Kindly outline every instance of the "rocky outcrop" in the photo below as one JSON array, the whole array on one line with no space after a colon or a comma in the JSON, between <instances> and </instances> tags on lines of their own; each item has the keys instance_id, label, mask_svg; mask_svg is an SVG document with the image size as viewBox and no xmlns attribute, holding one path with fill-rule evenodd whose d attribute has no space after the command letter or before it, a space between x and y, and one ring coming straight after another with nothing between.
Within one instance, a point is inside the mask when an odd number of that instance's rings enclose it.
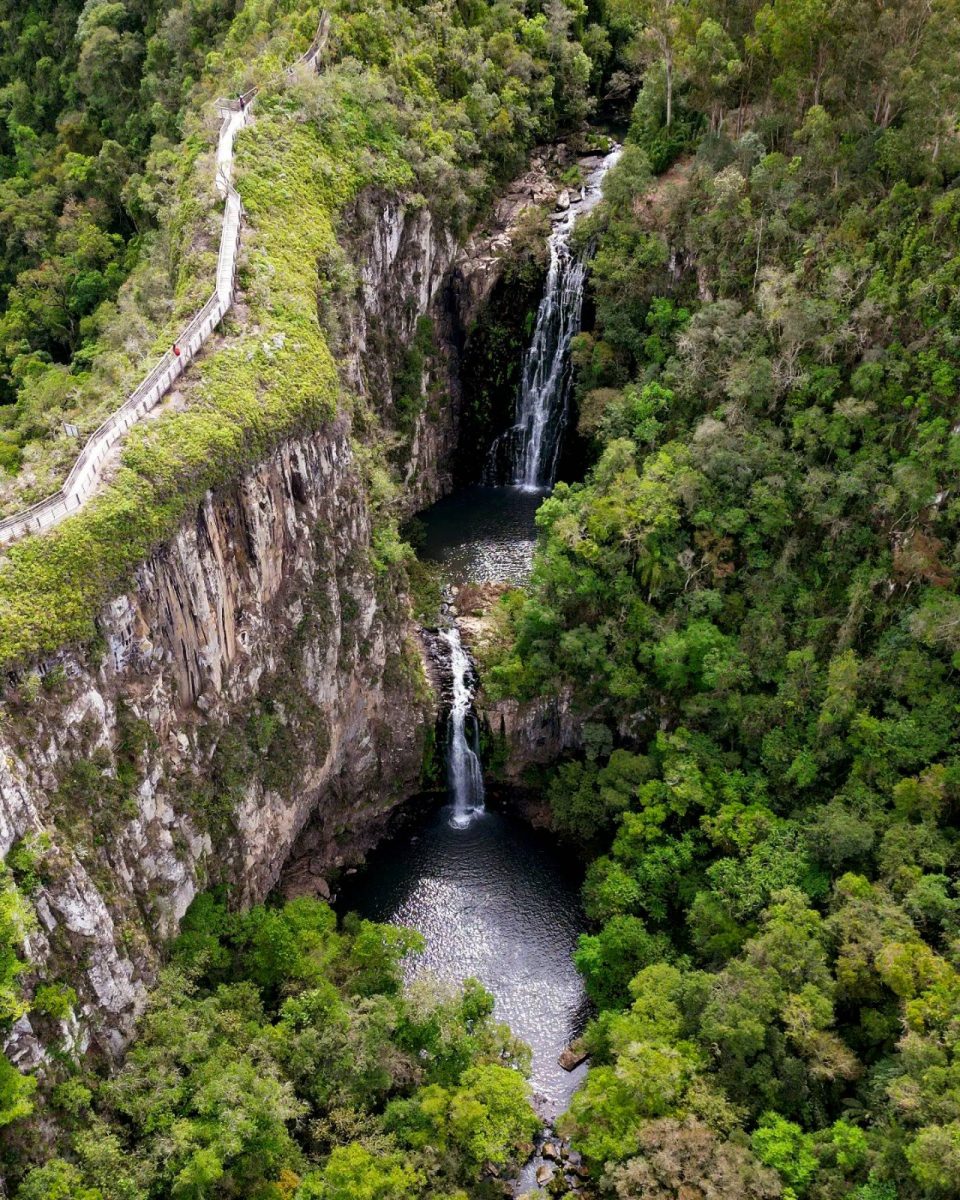
<instances>
[{"instance_id":1,"label":"rocky outcrop","mask_svg":"<svg viewBox=\"0 0 960 1200\"><path fill-rule=\"evenodd\" d=\"M540 698L525 702L509 699L492 702L479 698L477 705L478 716L494 742L493 756L500 781L514 785L521 784L528 768L554 762L581 746L583 718L572 711L569 694Z\"/></svg>"},{"instance_id":2,"label":"rocky outcrop","mask_svg":"<svg viewBox=\"0 0 960 1200\"><path fill-rule=\"evenodd\" d=\"M494 771L499 781L514 786L521 784L528 768L551 763L581 746L585 715L572 709L570 693L565 689L555 696L537 698L522 702L514 699L492 700L480 687L475 703L478 717L484 729L488 745L485 761ZM509 584L489 582L463 586L456 597L458 623L464 643L481 666L480 677L482 683L483 665L504 635L500 627L499 604L501 597L511 589Z\"/></svg>"},{"instance_id":3,"label":"rocky outcrop","mask_svg":"<svg viewBox=\"0 0 960 1200\"><path fill-rule=\"evenodd\" d=\"M459 249L457 238L436 219L428 207L372 189L361 195L345 220L353 260L359 264L356 297L347 312L345 370L347 381L392 425L398 424L396 381L424 318L430 322L436 365L424 362L420 386L426 402L414 420L395 464L402 479L404 504L410 513L425 507L453 488L452 465L457 443L459 409L457 359L458 320L449 297L450 271Z\"/></svg>"},{"instance_id":4,"label":"rocky outcrop","mask_svg":"<svg viewBox=\"0 0 960 1200\"><path fill-rule=\"evenodd\" d=\"M198 889L213 881L227 882L237 903L264 897L308 822L314 829L314 852L327 866L340 862L380 815L416 789L433 708L396 580L370 567L371 517L343 422L283 446L224 493L209 496L174 540L141 567L128 590L99 615L100 645L88 654L65 654L44 666L44 679L22 678L6 694L6 718L0 725L0 853L25 837L38 847L37 927L29 944L36 978L67 980L79 992L81 1027L105 1050L121 1048L167 940ZM42 1052L26 1018L14 1030L8 1053L25 1066Z\"/></svg>"},{"instance_id":5,"label":"rocky outcrop","mask_svg":"<svg viewBox=\"0 0 960 1200\"><path fill-rule=\"evenodd\" d=\"M556 209L565 191L558 174L578 160L566 143L539 148L531 157L528 169L522 176L512 182L495 204L490 217L470 238L458 258L455 286L458 308L464 329L468 329L475 323L502 277L504 266L510 255L517 232L522 226L525 215L532 209L547 211Z\"/></svg>"}]
</instances>

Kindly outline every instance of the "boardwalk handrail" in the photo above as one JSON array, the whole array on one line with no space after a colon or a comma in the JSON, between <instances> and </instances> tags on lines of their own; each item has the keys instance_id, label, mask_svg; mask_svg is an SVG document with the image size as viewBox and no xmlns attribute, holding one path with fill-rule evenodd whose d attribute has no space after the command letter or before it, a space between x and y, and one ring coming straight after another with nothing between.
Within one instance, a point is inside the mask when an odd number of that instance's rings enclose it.
<instances>
[{"instance_id":1,"label":"boardwalk handrail","mask_svg":"<svg viewBox=\"0 0 960 1200\"><path fill-rule=\"evenodd\" d=\"M248 108L262 88L254 87L235 100L219 99L214 103L222 119L218 138L216 188L225 202L214 292L181 331L175 344L180 350L179 356L168 350L117 409L89 436L60 489L54 494L17 513L0 520L0 544L9 544L28 533L39 532L59 522L63 517L79 508L99 484L103 460L125 432L153 409L188 366L232 306L236 290L236 271L240 245L243 213L241 199L232 181L233 147L236 132L245 125ZM270 81L291 76L301 67L315 65L328 39L330 14L324 11L310 48L290 67Z\"/></svg>"}]
</instances>

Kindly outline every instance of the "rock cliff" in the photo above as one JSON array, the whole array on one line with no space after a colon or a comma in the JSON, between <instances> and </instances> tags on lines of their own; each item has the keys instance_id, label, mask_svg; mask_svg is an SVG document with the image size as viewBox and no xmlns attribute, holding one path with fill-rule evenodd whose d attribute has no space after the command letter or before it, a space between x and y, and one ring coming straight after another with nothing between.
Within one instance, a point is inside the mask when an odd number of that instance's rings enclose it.
<instances>
[{"instance_id":1,"label":"rock cliff","mask_svg":"<svg viewBox=\"0 0 960 1200\"><path fill-rule=\"evenodd\" d=\"M260 900L270 891L293 850L316 880L373 844L395 806L416 791L436 712L403 589L403 572L378 562L368 486L354 448L356 432L344 418L286 443L227 488L211 494L98 617L98 645L64 651L36 670L7 680L0 706L0 856L17 846L37 862L28 888L37 919L29 940L28 990L39 981L67 981L79 998L69 1019L22 1018L5 1049L24 1068L36 1065L53 1043L116 1054L125 1044L167 942L197 891L215 883L227 883L238 904ZM395 443L400 507L412 513L451 488L460 417L459 353L466 326L499 276L501 242L535 186L526 178L483 235L464 249L426 208L373 191L362 196L345 222L344 256L355 287L342 315L341 348L346 387L361 394ZM407 430L398 433L396 381L425 318L431 323L432 350L422 364L422 405Z\"/></svg>"},{"instance_id":2,"label":"rock cliff","mask_svg":"<svg viewBox=\"0 0 960 1200\"><path fill-rule=\"evenodd\" d=\"M410 514L425 507L451 489L453 456L457 445L459 385L456 354L459 320L449 292L451 268L460 249L457 239L435 217L429 208L373 190L364 193L352 208L345 222L353 260L358 263L356 295L346 314L345 374L350 385L368 400L389 426L397 426L397 378L423 318L429 319L435 355L424 362L419 383L423 404L398 448L394 461L402 483L403 503Z\"/></svg>"},{"instance_id":3,"label":"rock cliff","mask_svg":"<svg viewBox=\"0 0 960 1200\"><path fill-rule=\"evenodd\" d=\"M137 572L131 587L100 615L101 645L86 653L66 653L8 691L0 738L0 853L22 838L38 848L40 885L33 898L39 921L29 949L39 975L67 979L81 995L81 1027L106 1049L122 1046L164 943L198 890L210 882L229 882L240 901L260 900L272 886L294 841L312 818L317 851L329 866L341 861L354 839L367 839L379 816L416 788L432 706L396 577L370 567L371 516L343 421L280 448L223 494L208 496L191 523ZM26 1065L41 1052L27 1020L16 1029L9 1053Z\"/></svg>"}]
</instances>

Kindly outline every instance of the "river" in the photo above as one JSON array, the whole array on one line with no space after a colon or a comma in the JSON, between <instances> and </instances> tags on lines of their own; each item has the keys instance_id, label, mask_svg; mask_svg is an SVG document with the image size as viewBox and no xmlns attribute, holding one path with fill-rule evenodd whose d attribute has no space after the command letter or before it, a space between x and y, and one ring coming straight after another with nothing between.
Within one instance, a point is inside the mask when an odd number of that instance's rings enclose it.
<instances>
[{"instance_id":1,"label":"river","mask_svg":"<svg viewBox=\"0 0 960 1200\"><path fill-rule=\"evenodd\" d=\"M487 806L473 696L477 680L455 623L449 621L437 635L449 658L448 801L372 854L363 870L345 880L336 903L339 911L417 928L426 938L425 952L407 964L411 975L427 970L452 983L475 976L494 994L495 1014L532 1048L531 1083L540 1113L549 1122L565 1109L586 1068L567 1073L557 1061L563 1049L581 1032L590 1011L582 983L572 963L572 952L585 921L579 898L583 863L572 861L548 835L535 831L516 816ZM555 214L549 242L549 269L532 339L524 358L514 424L493 442L483 476L492 485L464 488L422 515L425 532L422 556L440 564L448 586L496 580L522 584L529 574L535 538L534 512L553 484L569 414L571 383L569 344L579 328L587 263L572 250L571 234L577 218L598 203L603 176L620 153L616 150L592 164L582 194ZM520 1191L535 1187L535 1160L526 1165L517 1186Z\"/></svg>"}]
</instances>

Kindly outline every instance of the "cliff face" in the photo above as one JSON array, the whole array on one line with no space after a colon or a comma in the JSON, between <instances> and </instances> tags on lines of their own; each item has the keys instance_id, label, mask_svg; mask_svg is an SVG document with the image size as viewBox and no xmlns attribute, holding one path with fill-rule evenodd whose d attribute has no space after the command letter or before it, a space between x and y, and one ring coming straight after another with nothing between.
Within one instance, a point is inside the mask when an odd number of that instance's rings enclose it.
<instances>
[{"instance_id":1,"label":"cliff face","mask_svg":"<svg viewBox=\"0 0 960 1200\"><path fill-rule=\"evenodd\" d=\"M263 899L293 851L306 887L324 891L323 875L373 844L395 805L415 792L437 711L396 571L376 563L369 499L344 420L286 443L230 487L209 495L171 541L138 569L128 589L100 612L98 646L64 653L8 685L0 703L0 855L25 846L38 863L29 888L37 919L29 940L27 989L40 980L68 982L78 993L78 1006L66 1022L32 1016L18 1022L5 1048L15 1063L32 1068L53 1043L116 1053L124 1046L167 942L196 893L213 883L228 883L239 903ZM465 252L426 209L371 191L351 213L346 248L358 285L345 319L345 379L390 423L395 414L397 372L428 317L432 347L421 368L422 404L395 456L402 506L413 513L451 488L460 417L459 355L466 325L500 269L490 244L505 232L503 220Z\"/></svg>"},{"instance_id":2,"label":"cliff face","mask_svg":"<svg viewBox=\"0 0 960 1200\"><path fill-rule=\"evenodd\" d=\"M568 694L522 702L511 699L492 702L481 697L477 708L478 716L490 739L492 764L497 779L514 787L522 786L527 769L552 763L581 746L583 717L573 712Z\"/></svg>"},{"instance_id":3,"label":"cliff face","mask_svg":"<svg viewBox=\"0 0 960 1200\"><path fill-rule=\"evenodd\" d=\"M131 588L101 613L102 646L93 655L67 654L47 665L44 685L27 679L7 695L8 718L0 725L0 853L31 833L49 833L51 847L39 850L42 884L33 897L39 920L29 948L40 975L68 980L82 996L82 1026L109 1049L122 1045L157 960L158 947L172 934L196 891L212 881L228 881L244 901L261 899L272 886L295 839L312 816L318 855L332 865L380 813L417 788L424 731L434 715L410 627L390 576L369 567L370 516L343 423L287 444L222 495L209 496L190 525L139 570ZM26 1018L16 1029L10 1052L20 1062L36 1061L39 1048Z\"/></svg>"},{"instance_id":4,"label":"cliff face","mask_svg":"<svg viewBox=\"0 0 960 1200\"><path fill-rule=\"evenodd\" d=\"M528 309L538 303L547 262L523 287L511 285L505 298L498 293L529 209L551 209L562 192L554 176L573 159L562 147L544 149L533 156L528 170L503 191L484 225L461 242L425 207L372 189L361 195L345 219L350 258L358 265L356 294L345 315L345 360L347 380L393 427L404 426L398 408L403 402L401 382L409 388L408 354L427 318L429 349L423 356L420 381L421 405L394 450L393 461L402 482L402 500L409 514L425 508L460 483L474 480L490 440L497 431L476 393L490 371L502 372L511 413L517 372L528 333ZM475 333L492 333L491 345ZM489 357L502 359L492 367Z\"/></svg>"},{"instance_id":5,"label":"cliff face","mask_svg":"<svg viewBox=\"0 0 960 1200\"><path fill-rule=\"evenodd\" d=\"M453 486L452 465L457 443L459 423L459 384L457 358L460 320L451 292L451 270L460 249L457 240L428 210L375 190L363 194L346 217L352 256L359 265L357 295L347 314L345 373L349 382L389 422L396 422L398 397L396 380L423 317L430 320L434 354L424 361L419 384L425 401L394 461L402 480L403 502L410 513L420 510L448 492Z\"/></svg>"}]
</instances>

